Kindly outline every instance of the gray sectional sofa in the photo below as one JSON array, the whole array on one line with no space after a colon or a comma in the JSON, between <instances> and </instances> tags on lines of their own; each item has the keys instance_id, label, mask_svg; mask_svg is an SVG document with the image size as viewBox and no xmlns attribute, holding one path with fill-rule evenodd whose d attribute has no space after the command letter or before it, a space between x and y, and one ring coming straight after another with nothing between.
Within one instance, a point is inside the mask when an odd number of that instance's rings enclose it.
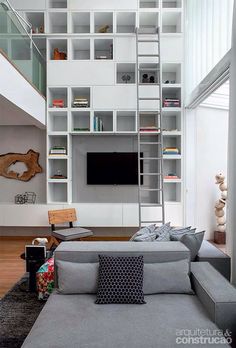
<instances>
[{"instance_id":1,"label":"gray sectional sofa","mask_svg":"<svg viewBox=\"0 0 236 348\"><path fill-rule=\"evenodd\" d=\"M186 260L190 270L190 275L194 294L172 293L159 293L145 296L146 304L140 305L133 304L129 305L116 304L100 305L95 304L96 294L62 294L55 291L49 298L22 347L28 348L154 348L195 347L230 347L227 343L218 345L210 344L207 340L191 344L185 343L189 336L199 338L199 329L208 330L208 337L217 329L236 331L236 289L214 268L207 262L190 262L190 252L181 242L142 243L124 242L67 242L59 245L55 252L55 280L57 288L60 282L57 265L62 261L80 264L98 263L98 254L117 256L133 256L144 255L144 264L151 263L160 263L173 262L173 268L175 263L181 260ZM83 282L87 282L88 273Z\"/></svg>"}]
</instances>

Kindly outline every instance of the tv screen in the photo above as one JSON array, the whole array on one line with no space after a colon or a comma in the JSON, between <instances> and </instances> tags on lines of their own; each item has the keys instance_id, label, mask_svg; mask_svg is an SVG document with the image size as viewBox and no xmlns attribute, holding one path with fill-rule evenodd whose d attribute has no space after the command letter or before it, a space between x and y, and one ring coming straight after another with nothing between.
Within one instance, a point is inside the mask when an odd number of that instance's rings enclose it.
<instances>
[{"instance_id":1,"label":"tv screen","mask_svg":"<svg viewBox=\"0 0 236 348\"><path fill-rule=\"evenodd\" d=\"M87 153L87 184L90 185L138 185L138 153L134 152L105 152L99 153L93 152L91 153ZM140 161L141 169L142 173L143 162L144 161Z\"/></svg>"}]
</instances>

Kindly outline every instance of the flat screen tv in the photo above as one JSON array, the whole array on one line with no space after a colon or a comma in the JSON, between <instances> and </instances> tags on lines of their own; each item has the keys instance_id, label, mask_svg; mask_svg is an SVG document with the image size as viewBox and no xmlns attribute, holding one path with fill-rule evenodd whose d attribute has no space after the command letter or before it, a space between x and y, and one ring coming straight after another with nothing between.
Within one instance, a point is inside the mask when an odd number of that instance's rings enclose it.
<instances>
[{"instance_id":1,"label":"flat screen tv","mask_svg":"<svg viewBox=\"0 0 236 348\"><path fill-rule=\"evenodd\" d=\"M138 185L138 152L90 152L87 155L87 184L90 185ZM144 161L140 161L140 168L142 173L143 162Z\"/></svg>"}]
</instances>

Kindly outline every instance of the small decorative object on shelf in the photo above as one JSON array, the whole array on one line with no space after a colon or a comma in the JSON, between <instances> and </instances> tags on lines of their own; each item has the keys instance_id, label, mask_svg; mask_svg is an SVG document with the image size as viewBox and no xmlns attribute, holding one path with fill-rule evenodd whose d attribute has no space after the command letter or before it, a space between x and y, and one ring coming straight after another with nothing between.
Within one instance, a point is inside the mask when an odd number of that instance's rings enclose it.
<instances>
[{"instance_id":1,"label":"small decorative object on shelf","mask_svg":"<svg viewBox=\"0 0 236 348\"><path fill-rule=\"evenodd\" d=\"M84 97L75 97L72 103L72 107L79 108L89 107L89 103L88 98Z\"/></svg>"},{"instance_id":2,"label":"small decorative object on shelf","mask_svg":"<svg viewBox=\"0 0 236 348\"><path fill-rule=\"evenodd\" d=\"M180 179L177 175L176 173L170 173L166 175L165 174L164 179L171 179L169 180L174 179Z\"/></svg>"},{"instance_id":3,"label":"small decorative object on shelf","mask_svg":"<svg viewBox=\"0 0 236 348\"><path fill-rule=\"evenodd\" d=\"M163 83L166 84L175 84L177 82L174 80L170 80L172 81L167 80Z\"/></svg>"},{"instance_id":4,"label":"small decorative object on shelf","mask_svg":"<svg viewBox=\"0 0 236 348\"><path fill-rule=\"evenodd\" d=\"M64 52L60 52L58 48L56 48L54 49L53 58L55 60L66 60L67 58L67 54Z\"/></svg>"},{"instance_id":5,"label":"small decorative object on shelf","mask_svg":"<svg viewBox=\"0 0 236 348\"><path fill-rule=\"evenodd\" d=\"M62 174L61 170L57 170L57 173L52 176L51 175L51 179L67 179L67 177L66 176Z\"/></svg>"},{"instance_id":6,"label":"small decorative object on shelf","mask_svg":"<svg viewBox=\"0 0 236 348\"><path fill-rule=\"evenodd\" d=\"M63 99L54 99L52 102L52 106L55 108L64 108L65 106L65 104Z\"/></svg>"},{"instance_id":7,"label":"small decorative object on shelf","mask_svg":"<svg viewBox=\"0 0 236 348\"><path fill-rule=\"evenodd\" d=\"M123 82L127 83L129 83L127 82L131 80L131 76L127 74L126 74L122 76L122 81L125 81Z\"/></svg>"},{"instance_id":8,"label":"small decorative object on shelf","mask_svg":"<svg viewBox=\"0 0 236 348\"><path fill-rule=\"evenodd\" d=\"M51 148L49 154L52 155L66 155L67 153L67 151L66 147L62 146L55 146Z\"/></svg>"},{"instance_id":9,"label":"small decorative object on shelf","mask_svg":"<svg viewBox=\"0 0 236 348\"><path fill-rule=\"evenodd\" d=\"M100 33L107 33L109 28L111 27L109 25L105 25L101 27L100 27L98 31Z\"/></svg>"},{"instance_id":10,"label":"small decorative object on shelf","mask_svg":"<svg viewBox=\"0 0 236 348\"><path fill-rule=\"evenodd\" d=\"M168 155L175 155L180 154L180 152L178 148L176 147L165 147L163 150L163 154Z\"/></svg>"},{"instance_id":11,"label":"small decorative object on shelf","mask_svg":"<svg viewBox=\"0 0 236 348\"><path fill-rule=\"evenodd\" d=\"M94 118L94 131L99 131L97 132L101 131L104 131L103 123L102 119L96 116Z\"/></svg>"},{"instance_id":12,"label":"small decorative object on shelf","mask_svg":"<svg viewBox=\"0 0 236 348\"><path fill-rule=\"evenodd\" d=\"M15 197L15 204L35 204L36 200L36 194L33 192L26 192L23 194L17 194Z\"/></svg>"},{"instance_id":13,"label":"small decorative object on shelf","mask_svg":"<svg viewBox=\"0 0 236 348\"><path fill-rule=\"evenodd\" d=\"M179 99L171 98L165 98L163 102L163 107L180 107L180 101Z\"/></svg>"},{"instance_id":14,"label":"small decorative object on shelf","mask_svg":"<svg viewBox=\"0 0 236 348\"><path fill-rule=\"evenodd\" d=\"M155 77L154 76L150 76L149 81L149 83L155 83Z\"/></svg>"},{"instance_id":15,"label":"small decorative object on shelf","mask_svg":"<svg viewBox=\"0 0 236 348\"><path fill-rule=\"evenodd\" d=\"M149 83L148 74L143 74L142 79L142 83Z\"/></svg>"},{"instance_id":16,"label":"small decorative object on shelf","mask_svg":"<svg viewBox=\"0 0 236 348\"><path fill-rule=\"evenodd\" d=\"M83 132L88 132L91 130L89 129L91 128L87 127L82 128L84 127L78 128L80 127L74 127L73 129L74 131Z\"/></svg>"},{"instance_id":17,"label":"small decorative object on shelf","mask_svg":"<svg viewBox=\"0 0 236 348\"><path fill-rule=\"evenodd\" d=\"M1 155L0 156L0 176L2 176L9 179L14 179L26 182L30 180L38 173L42 173L42 168L39 164L38 159L39 161L39 153L34 151L35 150L30 149L26 154L14 153L9 153ZM9 169L10 166L16 164L17 162L26 164L27 170L22 173L22 174Z\"/></svg>"},{"instance_id":18,"label":"small decorative object on shelf","mask_svg":"<svg viewBox=\"0 0 236 348\"><path fill-rule=\"evenodd\" d=\"M113 44L111 44L110 47L110 59L113 59Z\"/></svg>"},{"instance_id":19,"label":"small decorative object on shelf","mask_svg":"<svg viewBox=\"0 0 236 348\"><path fill-rule=\"evenodd\" d=\"M44 26L42 25L38 27L34 27L32 30L32 33L35 34L41 33L40 34L44 33Z\"/></svg>"},{"instance_id":20,"label":"small decorative object on shelf","mask_svg":"<svg viewBox=\"0 0 236 348\"><path fill-rule=\"evenodd\" d=\"M217 225L217 229L214 233L214 239L215 243L220 244L225 244L225 243L226 221L224 209L226 204L227 194L227 185L225 182L225 177L224 175L220 173L215 176L217 186L218 185L221 192L221 196L219 200L216 202L215 207L215 213Z\"/></svg>"}]
</instances>

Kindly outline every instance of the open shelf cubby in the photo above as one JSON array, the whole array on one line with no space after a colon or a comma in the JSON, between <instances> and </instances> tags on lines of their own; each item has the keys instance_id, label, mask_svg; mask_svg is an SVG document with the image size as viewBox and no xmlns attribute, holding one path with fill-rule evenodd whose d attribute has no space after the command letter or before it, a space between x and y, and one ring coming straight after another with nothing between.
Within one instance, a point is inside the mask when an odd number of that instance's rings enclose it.
<instances>
[{"instance_id":1,"label":"open shelf cubby","mask_svg":"<svg viewBox=\"0 0 236 348\"><path fill-rule=\"evenodd\" d=\"M111 39L95 39L94 42L94 59L101 60L112 60L113 58L113 40Z\"/></svg>"},{"instance_id":2,"label":"open shelf cubby","mask_svg":"<svg viewBox=\"0 0 236 348\"><path fill-rule=\"evenodd\" d=\"M71 121L72 127L72 132L89 132L90 130L90 111L86 111L80 110L82 111L73 111L71 112L72 122Z\"/></svg>"},{"instance_id":3,"label":"open shelf cubby","mask_svg":"<svg viewBox=\"0 0 236 348\"><path fill-rule=\"evenodd\" d=\"M71 107L75 108L79 108L83 109L89 107L90 107L90 102L91 98L90 91L90 87L72 87L71 90ZM79 105L78 102L82 104Z\"/></svg>"},{"instance_id":4,"label":"open shelf cubby","mask_svg":"<svg viewBox=\"0 0 236 348\"><path fill-rule=\"evenodd\" d=\"M140 128L144 129L145 132L145 128L154 127L158 129L160 126L159 121L159 117L158 113L152 112L145 113L140 112ZM151 134L151 132L147 130L147 134Z\"/></svg>"},{"instance_id":5,"label":"open shelf cubby","mask_svg":"<svg viewBox=\"0 0 236 348\"><path fill-rule=\"evenodd\" d=\"M140 29L147 30L155 30L155 28L157 28L159 24L159 14L156 12L140 12L139 15L139 25Z\"/></svg>"},{"instance_id":6,"label":"open shelf cubby","mask_svg":"<svg viewBox=\"0 0 236 348\"><path fill-rule=\"evenodd\" d=\"M57 147L65 148L67 151L68 147L67 140L67 135L52 135L48 136L48 145L49 153L50 155L54 155L56 154L51 154L50 151L52 148ZM65 153L64 156L66 155ZM62 156L64 155L59 155Z\"/></svg>"},{"instance_id":7,"label":"open shelf cubby","mask_svg":"<svg viewBox=\"0 0 236 348\"><path fill-rule=\"evenodd\" d=\"M26 19L32 25L32 29L33 33L44 33L45 27L44 12L27 12L25 13Z\"/></svg>"},{"instance_id":8,"label":"open shelf cubby","mask_svg":"<svg viewBox=\"0 0 236 348\"><path fill-rule=\"evenodd\" d=\"M136 79L135 78L135 64L133 63L117 63L117 84L134 84Z\"/></svg>"},{"instance_id":9,"label":"open shelf cubby","mask_svg":"<svg viewBox=\"0 0 236 348\"><path fill-rule=\"evenodd\" d=\"M75 60L89 60L90 58L90 39L72 39L72 59Z\"/></svg>"},{"instance_id":10,"label":"open shelf cubby","mask_svg":"<svg viewBox=\"0 0 236 348\"><path fill-rule=\"evenodd\" d=\"M48 93L48 107L51 108L59 109L59 111L61 107L58 107L54 106L54 101L57 100L62 100L62 106L65 108L67 108L68 104L67 88L59 87L52 87L54 88L49 88ZM57 103L56 104L57 106Z\"/></svg>"},{"instance_id":11,"label":"open shelf cubby","mask_svg":"<svg viewBox=\"0 0 236 348\"><path fill-rule=\"evenodd\" d=\"M71 22L72 20L72 33L90 33L90 13L88 12L76 12L72 13Z\"/></svg>"},{"instance_id":12,"label":"open shelf cubby","mask_svg":"<svg viewBox=\"0 0 236 348\"><path fill-rule=\"evenodd\" d=\"M117 27L116 29L117 33L133 33L135 32L136 22L136 14L133 12L118 12L116 15L116 23Z\"/></svg>"},{"instance_id":13,"label":"open shelf cubby","mask_svg":"<svg viewBox=\"0 0 236 348\"><path fill-rule=\"evenodd\" d=\"M159 65L154 63L143 63L139 65L140 72L139 70L139 82L145 84L143 83L148 84L159 83L158 74Z\"/></svg>"},{"instance_id":14,"label":"open shelf cubby","mask_svg":"<svg viewBox=\"0 0 236 348\"><path fill-rule=\"evenodd\" d=\"M177 136L163 136L163 148L170 147L174 147L178 148L178 149L180 152L181 155L181 136L179 135Z\"/></svg>"},{"instance_id":15,"label":"open shelf cubby","mask_svg":"<svg viewBox=\"0 0 236 348\"><path fill-rule=\"evenodd\" d=\"M8 32L8 18L5 13L6 12L0 12L0 31L1 35Z\"/></svg>"},{"instance_id":16,"label":"open shelf cubby","mask_svg":"<svg viewBox=\"0 0 236 348\"><path fill-rule=\"evenodd\" d=\"M67 179L68 175L67 170L67 159L62 159L58 158L60 159L49 159L48 172L48 179L53 179L53 176L60 175L64 176L63 177L63 179ZM57 179L60 180L62 179Z\"/></svg>"},{"instance_id":17,"label":"open shelf cubby","mask_svg":"<svg viewBox=\"0 0 236 348\"><path fill-rule=\"evenodd\" d=\"M179 84L182 82L181 79L181 64L175 63L163 63L162 66L162 83L166 85L171 84Z\"/></svg>"},{"instance_id":18,"label":"open shelf cubby","mask_svg":"<svg viewBox=\"0 0 236 348\"><path fill-rule=\"evenodd\" d=\"M95 12L94 15L94 27L95 33L99 33L104 34L109 33L113 33L113 13L111 12Z\"/></svg>"},{"instance_id":19,"label":"open shelf cubby","mask_svg":"<svg viewBox=\"0 0 236 348\"><path fill-rule=\"evenodd\" d=\"M162 0L162 7L165 8L181 8L182 6L182 0Z\"/></svg>"},{"instance_id":20,"label":"open shelf cubby","mask_svg":"<svg viewBox=\"0 0 236 348\"><path fill-rule=\"evenodd\" d=\"M59 59L54 59L56 58L54 54L55 50L58 51L63 54L64 57L60 59L59 60L65 60L64 58L68 59L67 58L67 40L65 39L50 39L48 40L49 48L49 55L50 60L57 60Z\"/></svg>"},{"instance_id":21,"label":"open shelf cubby","mask_svg":"<svg viewBox=\"0 0 236 348\"><path fill-rule=\"evenodd\" d=\"M63 8L67 8L67 0L48 0L49 6L49 8L58 8L56 9L61 8L61 9Z\"/></svg>"},{"instance_id":22,"label":"open shelf cubby","mask_svg":"<svg viewBox=\"0 0 236 348\"><path fill-rule=\"evenodd\" d=\"M50 33L67 33L67 13L65 12L49 12L48 17L48 28Z\"/></svg>"},{"instance_id":23,"label":"open shelf cubby","mask_svg":"<svg viewBox=\"0 0 236 348\"><path fill-rule=\"evenodd\" d=\"M67 132L68 130L67 123L67 112L63 111L50 111L48 115L48 131L51 132Z\"/></svg>"},{"instance_id":24,"label":"open shelf cubby","mask_svg":"<svg viewBox=\"0 0 236 348\"><path fill-rule=\"evenodd\" d=\"M173 131L178 130L176 131L181 131L181 112L173 112L169 111L171 112L163 112L162 122L163 130L166 131Z\"/></svg>"},{"instance_id":25,"label":"open shelf cubby","mask_svg":"<svg viewBox=\"0 0 236 348\"><path fill-rule=\"evenodd\" d=\"M117 111L116 118L116 131L119 132L136 132L136 112L134 111Z\"/></svg>"},{"instance_id":26,"label":"open shelf cubby","mask_svg":"<svg viewBox=\"0 0 236 348\"><path fill-rule=\"evenodd\" d=\"M163 101L165 102L166 99L173 99L179 101L179 106L181 106L181 88L179 87L168 87L168 83L164 89L163 87L162 97L163 95ZM163 104L164 106L166 105L164 104Z\"/></svg>"},{"instance_id":27,"label":"open shelf cubby","mask_svg":"<svg viewBox=\"0 0 236 348\"><path fill-rule=\"evenodd\" d=\"M49 203L66 203L67 201L67 183L60 183L59 179L58 182L59 183L48 183L48 199Z\"/></svg>"},{"instance_id":28,"label":"open shelf cubby","mask_svg":"<svg viewBox=\"0 0 236 348\"><path fill-rule=\"evenodd\" d=\"M34 40L33 40L35 44L46 61L46 47L47 43L46 42L46 38L42 37L38 38L39 37L35 38L34 36Z\"/></svg>"},{"instance_id":29,"label":"open shelf cubby","mask_svg":"<svg viewBox=\"0 0 236 348\"><path fill-rule=\"evenodd\" d=\"M176 33L180 33L182 32L181 13L182 12L163 12L162 17L162 32L165 33L171 33L169 34Z\"/></svg>"},{"instance_id":30,"label":"open shelf cubby","mask_svg":"<svg viewBox=\"0 0 236 348\"><path fill-rule=\"evenodd\" d=\"M139 0L139 7L142 8L159 8L159 0Z\"/></svg>"},{"instance_id":31,"label":"open shelf cubby","mask_svg":"<svg viewBox=\"0 0 236 348\"><path fill-rule=\"evenodd\" d=\"M165 181L164 185L165 199L166 202L181 202L181 183L167 183Z\"/></svg>"},{"instance_id":32,"label":"open shelf cubby","mask_svg":"<svg viewBox=\"0 0 236 348\"><path fill-rule=\"evenodd\" d=\"M94 112L93 123L93 131L96 132L112 132L113 130L113 111L96 111Z\"/></svg>"},{"instance_id":33,"label":"open shelf cubby","mask_svg":"<svg viewBox=\"0 0 236 348\"><path fill-rule=\"evenodd\" d=\"M178 159L174 160L164 159L163 165L164 169L163 171L165 176L170 175L168 174L176 175L179 177L177 178L181 178L181 160Z\"/></svg>"}]
</instances>

